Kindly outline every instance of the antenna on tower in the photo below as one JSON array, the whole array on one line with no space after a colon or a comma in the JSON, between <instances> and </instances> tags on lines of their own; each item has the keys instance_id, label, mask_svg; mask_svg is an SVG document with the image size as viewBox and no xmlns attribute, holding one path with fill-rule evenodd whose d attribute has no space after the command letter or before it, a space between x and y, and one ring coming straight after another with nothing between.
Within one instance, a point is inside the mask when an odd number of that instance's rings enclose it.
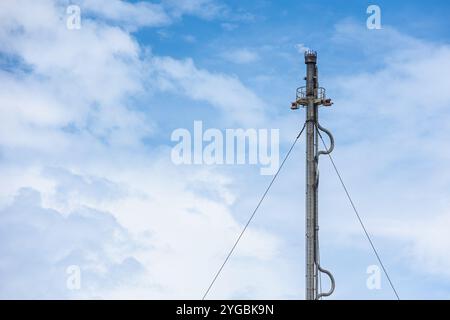
<instances>
[{"instance_id":1,"label":"antenna on tower","mask_svg":"<svg viewBox=\"0 0 450 320\"><path fill-rule=\"evenodd\" d=\"M306 285L305 287L307 300L317 300L332 294L335 288L335 283L333 275L327 270L321 267L320 263L319 246L318 201L318 195L319 175L318 166L319 156L329 154L333 151L334 145L334 140L331 132L320 125L318 118L318 114L319 106L330 106L333 104L331 99L327 98L325 89L318 86L317 51L307 50L304 55L306 67L306 86L297 88L296 95L296 99L291 105L291 109L296 110L303 106L306 110L306 195L305 199L306 209L306 224L305 228L306 238ZM329 277L331 284L330 290L325 293L319 292L319 285L320 273L324 273ZM330 147L325 150L319 150L319 131L323 132L330 138Z\"/></svg>"}]
</instances>

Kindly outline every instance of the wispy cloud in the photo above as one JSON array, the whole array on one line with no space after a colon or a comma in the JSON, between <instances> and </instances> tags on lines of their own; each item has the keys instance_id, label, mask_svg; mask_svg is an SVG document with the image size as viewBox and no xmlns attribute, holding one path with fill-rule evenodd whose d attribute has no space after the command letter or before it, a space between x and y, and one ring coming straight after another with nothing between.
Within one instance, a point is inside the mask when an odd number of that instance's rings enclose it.
<instances>
[{"instance_id":1,"label":"wispy cloud","mask_svg":"<svg viewBox=\"0 0 450 320\"><path fill-rule=\"evenodd\" d=\"M118 23L132 28L164 26L172 22L172 19L161 4L157 4L148 2L142 2L131 3L120 0L85 0L80 3L83 13L89 13L94 15L98 18L105 19L111 22Z\"/></svg>"},{"instance_id":2,"label":"wispy cloud","mask_svg":"<svg viewBox=\"0 0 450 320\"><path fill-rule=\"evenodd\" d=\"M164 0L163 3L174 16L179 17L185 15L194 15L199 16L206 19L211 19L219 16L223 14L230 9L224 4L218 1L214 0Z\"/></svg>"},{"instance_id":3,"label":"wispy cloud","mask_svg":"<svg viewBox=\"0 0 450 320\"><path fill-rule=\"evenodd\" d=\"M152 64L161 89L170 91L172 93L181 93L193 99L197 100L206 101L223 112L225 116L239 123L256 124L263 120L265 104L258 96L244 85L238 78L224 74L210 72L196 67L192 59L178 60L168 57L155 57Z\"/></svg>"},{"instance_id":4,"label":"wispy cloud","mask_svg":"<svg viewBox=\"0 0 450 320\"><path fill-rule=\"evenodd\" d=\"M237 49L223 52L222 55L223 58L233 63L241 64L245 64L255 62L259 60L259 56L257 52L254 51L256 50L252 50L245 48L240 48L242 49Z\"/></svg>"},{"instance_id":5,"label":"wispy cloud","mask_svg":"<svg viewBox=\"0 0 450 320\"><path fill-rule=\"evenodd\" d=\"M311 48L309 48L302 43L299 43L295 45L295 49L300 53L302 54L306 51L310 49Z\"/></svg>"}]
</instances>

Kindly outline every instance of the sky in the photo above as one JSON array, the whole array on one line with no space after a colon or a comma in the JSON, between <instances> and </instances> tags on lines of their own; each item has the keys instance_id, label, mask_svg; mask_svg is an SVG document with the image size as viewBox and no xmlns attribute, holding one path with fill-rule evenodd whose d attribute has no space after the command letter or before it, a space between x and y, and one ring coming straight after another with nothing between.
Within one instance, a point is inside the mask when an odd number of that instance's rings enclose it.
<instances>
[{"instance_id":1,"label":"sky","mask_svg":"<svg viewBox=\"0 0 450 320\"><path fill-rule=\"evenodd\" d=\"M296 88L304 85L304 49L317 50L320 82L335 105L320 109L320 123L334 133L336 145L332 155L401 299L450 299L450 155L448 138L450 134L450 4L446 1L239 1L193 0L130 1L110 0L1 0L0 9L0 299L201 299L272 177L261 173L259 164L176 164L173 160L173 133L182 128L194 134L194 121L202 121L204 131L209 128L224 132L228 129L278 130L280 161L304 123L304 109L290 110ZM302 136L232 256L209 293L208 299L304 299L304 172L304 140ZM329 299L396 299L384 274L379 273L380 287L367 286L377 261L328 159L320 160L320 251L322 265L334 274L337 289ZM367 28L368 5L379 6L381 29ZM80 25L74 29L73 8L79 8ZM322 285L325 291L329 284L324 276Z\"/></svg>"}]
</instances>

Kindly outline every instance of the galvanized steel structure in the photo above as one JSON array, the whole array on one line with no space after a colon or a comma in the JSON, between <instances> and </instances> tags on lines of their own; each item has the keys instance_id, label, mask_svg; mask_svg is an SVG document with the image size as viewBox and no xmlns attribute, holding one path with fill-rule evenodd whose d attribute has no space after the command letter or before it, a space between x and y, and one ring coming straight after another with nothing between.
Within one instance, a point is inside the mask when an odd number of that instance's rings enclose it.
<instances>
[{"instance_id":1,"label":"galvanized steel structure","mask_svg":"<svg viewBox=\"0 0 450 320\"><path fill-rule=\"evenodd\" d=\"M317 52L309 50L305 52L306 76L306 86L297 88L296 101L292 103L291 110L299 109L299 107L305 107L306 111L306 204L306 223L305 227L306 239L306 283L305 287L307 300L321 299L323 297L331 295L334 290L335 284L332 274L328 271L322 268L320 264L319 245L318 203L318 193L319 177L318 166L319 156L331 153L334 147L334 141L333 137L329 131L321 126L318 120L318 114L319 106L332 106L331 99L326 98L325 89L318 86ZM331 287L329 291L325 293L320 292L319 280L321 272L327 274L331 282ZM329 137L330 143L330 147L325 150L319 150L319 140L320 131L325 133Z\"/></svg>"}]
</instances>

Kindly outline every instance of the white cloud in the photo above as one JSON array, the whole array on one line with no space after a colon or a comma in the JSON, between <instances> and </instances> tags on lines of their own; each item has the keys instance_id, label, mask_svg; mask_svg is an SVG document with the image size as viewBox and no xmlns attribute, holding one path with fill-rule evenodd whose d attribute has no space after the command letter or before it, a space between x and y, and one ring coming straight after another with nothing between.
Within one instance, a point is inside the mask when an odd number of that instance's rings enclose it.
<instances>
[{"instance_id":1,"label":"white cloud","mask_svg":"<svg viewBox=\"0 0 450 320\"><path fill-rule=\"evenodd\" d=\"M224 52L222 55L223 58L231 62L239 64L245 64L255 62L259 59L259 55L253 50L252 50L245 48L241 48L243 49L238 49Z\"/></svg>"},{"instance_id":2,"label":"white cloud","mask_svg":"<svg viewBox=\"0 0 450 320\"><path fill-rule=\"evenodd\" d=\"M139 162L131 166L104 165L104 160L98 159L96 171L100 176L77 174L61 168L44 168L42 172L26 173L27 179L36 175L35 182L28 180L29 185L43 190L41 194L33 189L25 189L0 211L0 227L5 229L2 236L4 246L0 248L4 264L2 283L4 288L3 297L49 297L68 298L72 297L133 298L196 298L200 297L242 228L228 211L235 197L229 190L230 179L207 170L177 167L167 162L166 157L152 158L153 165L149 166L145 156L139 155ZM233 257L234 262L229 264L210 296L232 297L248 286L252 297L282 296L286 292L294 292L287 278L281 282L277 270L287 263L277 253L281 244L277 238L261 229L249 228ZM65 268L70 265L80 266L82 273L82 290L74 292L65 289ZM34 252L40 263L20 268L26 275L15 273L18 264L24 264L29 258L29 252ZM12 290L19 278L24 286ZM250 273L245 270L249 264L254 264L254 270ZM127 277L124 269L137 275L133 278ZM42 187L40 180L46 181L48 187ZM209 197L201 190L207 186ZM26 233L19 232L19 228L28 228ZM265 279L264 284L258 285L258 279ZM8 248L14 244L14 253ZM82 164L77 164L78 169L83 169Z\"/></svg>"},{"instance_id":3,"label":"white cloud","mask_svg":"<svg viewBox=\"0 0 450 320\"><path fill-rule=\"evenodd\" d=\"M151 133L153 124L142 111L135 110L129 98L142 93L145 85L187 98L204 102L217 110L218 117L228 116L236 123L247 125L260 122L265 116L265 102L236 77L199 68L191 58L181 60L168 57L147 57L128 31L110 25L108 20L120 20L114 12L102 11L105 21L85 20L81 30L70 31L65 28L65 11L48 1L10 2L0 3L0 39L3 53L18 63L0 72L0 89L2 165L0 171L4 182L0 185L2 242L2 280L4 297L71 297L64 287L66 263L78 264L86 271L88 290L78 293L82 297L200 298L240 230L248 210L232 212L239 197L233 191L236 176L224 176L213 169L172 166L168 149L161 147L151 151L142 147L141 139ZM437 273L439 265L450 265L445 250L448 239L444 231L448 223L448 182L450 174L445 165L450 155L444 148L449 131L448 94L449 46L426 43L385 28L371 38L349 25L338 25L333 42L356 46L372 59L381 59L382 64L376 72L345 75L327 88L336 97L332 112L322 113L324 122L336 130L337 147L334 155L361 210L382 251L393 247L396 255L417 263L420 274ZM298 297L300 290L292 278L301 273L301 266L280 253L287 243L260 227L249 229L213 290L212 297L222 298L241 297ZM328 184L333 172L321 161L321 212L328 213L321 222L322 242L334 249L347 237L354 237L357 225L348 224L343 213L349 211L348 204L341 199L340 186ZM284 212L272 219L291 219L299 204L298 189L291 187L302 178L285 174L290 183L282 185L270 212ZM136 281L123 277L124 270L137 271L140 275ZM362 244L353 242L349 244L350 256ZM127 16L139 15L130 2ZM430 130L427 121L440 124L439 130ZM380 44L380 52L367 49L375 43ZM136 18L140 25L152 25L143 18ZM183 12L198 12L187 4ZM347 259L336 259L335 264L348 264ZM249 198L240 209L254 205ZM437 75L440 80L433 85L429 80ZM437 240L434 230L440 231Z\"/></svg>"},{"instance_id":4,"label":"white cloud","mask_svg":"<svg viewBox=\"0 0 450 320\"><path fill-rule=\"evenodd\" d=\"M214 73L196 67L192 59L178 60L168 57L155 57L152 64L155 74L158 78L160 88L175 93L181 93L193 99L207 102L221 110L224 116L242 124L254 125L262 121L265 107L265 103L254 93L242 84L238 78L224 74Z\"/></svg>"},{"instance_id":5,"label":"white cloud","mask_svg":"<svg viewBox=\"0 0 450 320\"><path fill-rule=\"evenodd\" d=\"M0 210L0 228L1 232L0 253L3 258L0 267L0 276L2 284L0 291L1 299L38 299L82 297L95 297L99 291L107 289L112 290L123 282L130 284L146 270L132 255L135 245L125 229L120 226L112 215L89 208L82 208L65 216L55 210L42 207L39 191L28 188L24 188L19 191L12 204ZM66 285L68 277L67 268L73 265L79 266L81 273L81 285L80 290L71 291Z\"/></svg>"},{"instance_id":6,"label":"white cloud","mask_svg":"<svg viewBox=\"0 0 450 320\"><path fill-rule=\"evenodd\" d=\"M1 10L0 36L5 54L17 60L23 65L24 71L14 75L9 72L0 72L0 76L2 80L0 109L9 117L2 117L2 142L7 145L38 146L45 145L49 138L53 140L61 147L66 147L71 135L59 129L66 127L85 132L100 139L119 144L134 144L144 135L148 134L148 123L144 123L138 111L129 110L128 100L131 94L142 92L143 69L139 46L124 30L86 20L81 30L66 30L63 18L64 11L60 11L48 1L42 2L28 2L19 6L10 4L11 10ZM29 15L28 12L46 12L42 15ZM11 130L17 131L17 135L6 134ZM21 32L10 31L17 29Z\"/></svg>"},{"instance_id":7,"label":"white cloud","mask_svg":"<svg viewBox=\"0 0 450 320\"><path fill-rule=\"evenodd\" d=\"M372 62L371 72L360 71L338 77L327 90L334 94L334 106L330 112L322 113L326 118L322 121L334 129L337 145L335 158L358 206L362 211L368 227L390 261L398 259L392 269L403 267L420 274L437 274L441 267L445 270L450 262L444 248L450 240L449 236L441 231L447 228L450 215L448 203L445 199L449 197L448 179L450 175L448 161L450 154L445 146L448 145L450 92L446 88L450 87L450 47L445 44L437 44L419 40L400 33L387 27L372 33L357 25L345 23L338 26L333 39L335 46L347 46L348 52L365 55L366 66ZM350 210L345 202L340 200L342 192L329 187L323 193L333 194L325 205L328 211L346 212ZM334 224L339 235L350 235L361 234L358 225L343 224L341 216L337 221L331 216L330 226ZM323 159L321 177L334 174ZM396 257L389 257L389 252L395 250Z\"/></svg>"},{"instance_id":8,"label":"white cloud","mask_svg":"<svg viewBox=\"0 0 450 320\"><path fill-rule=\"evenodd\" d=\"M207 19L211 19L223 14L229 10L225 5L217 1L213 0L164 0L163 3L174 16L191 15L195 15Z\"/></svg>"},{"instance_id":9,"label":"white cloud","mask_svg":"<svg viewBox=\"0 0 450 320\"><path fill-rule=\"evenodd\" d=\"M238 28L238 25L237 24L225 22L226 23L222 23L221 26L224 30L228 31L232 31Z\"/></svg>"},{"instance_id":10,"label":"white cloud","mask_svg":"<svg viewBox=\"0 0 450 320\"><path fill-rule=\"evenodd\" d=\"M118 297L155 298L199 298L242 227L229 210L236 196L230 192L229 179L209 170L173 167L167 149L147 151L140 140L152 131L152 123L143 112L135 109L130 98L143 92L144 85L155 85L154 81L162 79L191 99L201 100L227 113L236 121L255 121L262 112L263 104L255 94L241 83L237 77L214 73L197 68L191 60L178 60L167 57L149 59L127 30L111 26L108 21L117 19L114 12L102 11L105 21L83 20L81 30L66 30L64 9L50 1L27 1L16 7L12 2L2 2L3 7L0 11L0 36L3 54L15 61L9 70L1 70L0 107L3 115L1 121L2 171L0 225L2 229L2 296L24 298ZM257 296L280 295L293 289L288 280L280 284L276 269L285 262L277 258L280 241L265 230L250 228L236 254L237 264L229 266L213 295L231 297L249 290ZM67 264L80 265L82 272L82 291L68 292L65 287ZM242 260L255 265L257 270L249 275L238 271L237 267ZM125 7L128 16L136 14L136 7ZM126 278L126 270L138 274L136 279ZM267 280L265 285L256 284L263 278ZM204 195L205 183L210 192ZM149 25L137 18L140 25ZM31 232L19 232L23 228Z\"/></svg>"},{"instance_id":11,"label":"white cloud","mask_svg":"<svg viewBox=\"0 0 450 320\"><path fill-rule=\"evenodd\" d=\"M300 44L296 44L295 47L298 52L302 54L306 51L310 50L310 48L309 48L302 43L298 43Z\"/></svg>"},{"instance_id":12,"label":"white cloud","mask_svg":"<svg viewBox=\"0 0 450 320\"><path fill-rule=\"evenodd\" d=\"M151 3L142 1L140 2L131 3L119 0L83 0L80 5L83 14L85 9L89 13L93 13L98 17L133 28L150 26L150 27L166 25L172 22L172 18L167 13L164 7L160 4Z\"/></svg>"},{"instance_id":13,"label":"white cloud","mask_svg":"<svg viewBox=\"0 0 450 320\"><path fill-rule=\"evenodd\" d=\"M189 35L185 35L182 37L185 42L190 43L195 43L197 40L195 36L188 34Z\"/></svg>"}]
</instances>

